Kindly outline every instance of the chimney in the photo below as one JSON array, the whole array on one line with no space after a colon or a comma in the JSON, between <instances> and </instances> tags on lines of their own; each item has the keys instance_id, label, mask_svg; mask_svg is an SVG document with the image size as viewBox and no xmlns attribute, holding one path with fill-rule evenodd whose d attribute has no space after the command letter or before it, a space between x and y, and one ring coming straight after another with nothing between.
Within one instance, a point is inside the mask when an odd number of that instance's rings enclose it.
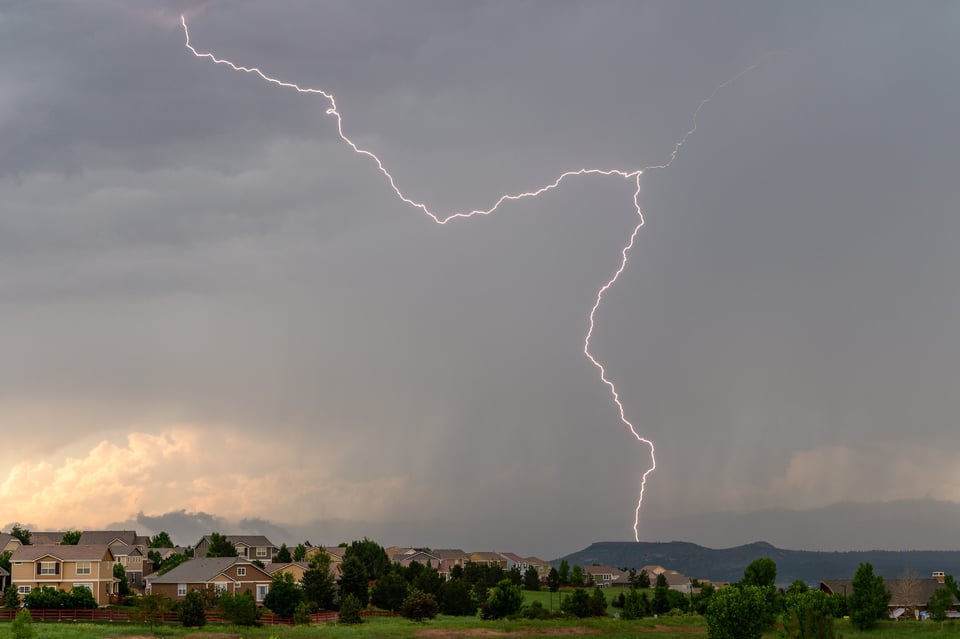
<instances>
[{"instance_id":1,"label":"chimney","mask_svg":"<svg viewBox=\"0 0 960 639\"><path fill-rule=\"evenodd\" d=\"M936 580L938 583L943 584L945 581L945 575L944 571L934 571L932 574L932 578Z\"/></svg>"}]
</instances>

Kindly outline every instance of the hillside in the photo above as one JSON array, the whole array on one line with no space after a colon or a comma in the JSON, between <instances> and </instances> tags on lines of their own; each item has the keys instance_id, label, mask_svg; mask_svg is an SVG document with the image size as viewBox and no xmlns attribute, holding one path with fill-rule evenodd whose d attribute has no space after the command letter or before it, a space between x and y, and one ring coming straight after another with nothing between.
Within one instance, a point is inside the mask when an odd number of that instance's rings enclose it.
<instances>
[{"instance_id":1,"label":"hillside","mask_svg":"<svg viewBox=\"0 0 960 639\"><path fill-rule=\"evenodd\" d=\"M645 565L660 565L693 577L709 579L713 581L736 581L741 578L745 567L756 558L771 557L777 564L777 582L784 585L798 579L815 586L821 579L852 578L859 564L863 562L871 562L876 573L887 578L896 578L909 571L922 576L928 576L937 569L956 575L960 574L960 551L885 551L881 550L838 552L826 552L779 549L764 541L725 549L713 549L686 542L597 542L582 550L557 559L554 564L565 558L571 564L589 565L594 563L618 567L639 568Z\"/></svg>"}]
</instances>

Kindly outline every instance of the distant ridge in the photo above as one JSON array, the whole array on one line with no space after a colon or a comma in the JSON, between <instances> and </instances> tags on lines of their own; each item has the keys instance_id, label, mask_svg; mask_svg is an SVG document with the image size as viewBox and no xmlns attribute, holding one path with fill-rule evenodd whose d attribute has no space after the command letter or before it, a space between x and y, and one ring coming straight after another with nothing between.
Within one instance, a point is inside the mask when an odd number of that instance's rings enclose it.
<instances>
[{"instance_id":1,"label":"distant ridge","mask_svg":"<svg viewBox=\"0 0 960 639\"><path fill-rule=\"evenodd\" d=\"M585 566L596 563L615 567L640 568L646 565L658 565L678 571L691 577L709 579L713 581L736 581L741 580L745 566L757 558L769 557L777 563L777 584L785 585L799 579L814 586L824 579L852 578L859 564L866 561L873 565L875 573L887 578L896 578L909 571L922 577L928 576L934 571L944 571L948 574L960 575L960 551L887 551L883 550L831 552L780 549L764 541L723 549L713 549L686 542L596 542L584 549L557 559L554 564L565 558L570 563Z\"/></svg>"}]
</instances>

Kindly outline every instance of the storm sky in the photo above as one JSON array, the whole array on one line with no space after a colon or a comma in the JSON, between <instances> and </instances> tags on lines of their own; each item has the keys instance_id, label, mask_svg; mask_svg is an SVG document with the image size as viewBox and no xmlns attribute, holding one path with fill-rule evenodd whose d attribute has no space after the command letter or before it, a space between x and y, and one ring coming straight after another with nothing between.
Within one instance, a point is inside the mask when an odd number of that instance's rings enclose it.
<instances>
[{"instance_id":1,"label":"storm sky","mask_svg":"<svg viewBox=\"0 0 960 639\"><path fill-rule=\"evenodd\" d=\"M632 539L633 512L649 454L620 423L608 391L582 352L589 310L636 222L631 180L595 176L572 179L537 199L507 204L491 216L438 225L397 199L375 165L342 143L323 98L296 93L194 57L184 46L181 12L199 49L335 95L347 135L380 156L406 194L442 212L490 207L500 195L537 188L578 167L633 169L666 163L703 99L729 80L700 111L696 127L669 168L645 173L639 197L645 219L627 268L598 311L593 350L619 388L628 417L658 448L640 519L641 540L738 541L690 522L707 512L733 514L775 508L830 513L831 504L921 499L960 503L960 250L959 4L952 2L393 2L7 2L0 11L0 520L26 522L38 529L99 526L202 513L232 521L263 520L327 544L368 535L384 543L505 550L551 557L598 540ZM959 525L924 543L955 548ZM739 541L765 538L757 529Z\"/></svg>"}]
</instances>

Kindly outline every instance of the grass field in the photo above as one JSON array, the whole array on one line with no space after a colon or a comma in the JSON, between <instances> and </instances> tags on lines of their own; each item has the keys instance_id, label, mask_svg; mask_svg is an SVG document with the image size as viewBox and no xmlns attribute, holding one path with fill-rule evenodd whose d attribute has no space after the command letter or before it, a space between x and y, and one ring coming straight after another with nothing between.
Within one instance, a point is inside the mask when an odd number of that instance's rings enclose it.
<instances>
[{"instance_id":1,"label":"grass field","mask_svg":"<svg viewBox=\"0 0 960 639\"><path fill-rule=\"evenodd\" d=\"M392 618L370 618L360 626L349 626L328 624L305 627L274 627L244 628L213 624L200 629L185 629L175 624L156 626L152 635L148 626L137 624L100 624L79 622L33 623L34 639L97 639L145 637L177 637L187 639L303 639L318 637L351 639L419 637L423 639L458 639L502 637L524 639L538 637L568 639L588 637L671 639L695 639L706 636L706 622L700 617L681 617L624 621L611 618L598 619L533 621L484 621L474 618L439 617L435 620L420 624L396 617ZM845 622L838 622L837 629L846 639L906 639L960 637L960 625L950 622L941 631L936 623L907 621L898 623L885 622L872 631L861 633ZM11 637L10 623L1 623L0 639ZM774 639L779 635L774 631L765 634L765 639Z\"/></svg>"}]
</instances>

